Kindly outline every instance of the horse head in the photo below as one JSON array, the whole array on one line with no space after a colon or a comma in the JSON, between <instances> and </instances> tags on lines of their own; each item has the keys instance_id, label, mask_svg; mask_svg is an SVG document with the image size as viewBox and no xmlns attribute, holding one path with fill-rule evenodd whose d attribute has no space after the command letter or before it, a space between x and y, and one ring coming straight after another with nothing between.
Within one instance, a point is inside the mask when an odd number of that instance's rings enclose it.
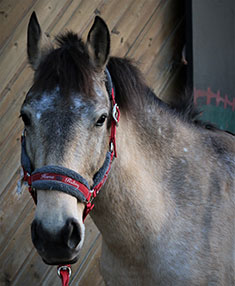
<instances>
[{"instance_id":1,"label":"horse head","mask_svg":"<svg viewBox=\"0 0 235 286\"><path fill-rule=\"evenodd\" d=\"M46 179L46 184L41 184L36 189L36 198L37 202L35 216L31 228L32 240L39 254L46 263L51 264L74 263L77 259L84 240L84 224L83 219L86 200L84 198L80 200L65 189L59 190L61 182L54 186L50 184L50 177L66 175L66 179L68 184L75 179L72 174L78 175L83 183L88 189L94 185L94 179L99 171L104 166L109 149L112 120L112 104L107 86L106 64L109 58L110 42L110 36L107 26L101 18L97 17L88 35L87 42L83 42L77 35L70 33L57 37L56 41L57 47L50 46L46 47L42 44L42 32L35 13L33 13L29 22L27 44L28 59L34 71L34 80L21 109L21 114L25 127L25 151L29 159L32 171L48 168L49 172L44 172L40 179ZM67 174L55 174L51 167L61 170Z\"/></svg>"}]
</instances>

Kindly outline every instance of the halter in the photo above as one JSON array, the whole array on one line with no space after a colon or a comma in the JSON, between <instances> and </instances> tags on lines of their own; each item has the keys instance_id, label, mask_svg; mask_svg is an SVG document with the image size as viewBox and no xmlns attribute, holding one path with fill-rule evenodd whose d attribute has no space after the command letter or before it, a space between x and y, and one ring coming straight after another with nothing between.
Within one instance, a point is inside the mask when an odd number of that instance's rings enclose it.
<instances>
[{"instance_id":1,"label":"halter","mask_svg":"<svg viewBox=\"0 0 235 286\"><path fill-rule=\"evenodd\" d=\"M75 197L81 202L86 204L83 215L83 222L94 206L93 201L98 194L101 188L104 184L110 171L114 157L117 157L116 146L116 127L120 117L120 112L115 100L115 95L111 77L109 71L105 70L107 79L106 84L106 88L109 94L112 106L112 113L111 132L109 144L109 150L106 155L106 158L102 166L94 176L93 181L94 182L92 187L90 187L87 181L79 174L74 171L64 167L50 165L35 169L32 173L32 165L29 157L26 151L25 132L23 132L21 140L21 163L24 175L23 177L23 181L28 183L29 191L36 205L37 202L36 189L45 190L54 190L63 192Z\"/></svg>"}]
</instances>

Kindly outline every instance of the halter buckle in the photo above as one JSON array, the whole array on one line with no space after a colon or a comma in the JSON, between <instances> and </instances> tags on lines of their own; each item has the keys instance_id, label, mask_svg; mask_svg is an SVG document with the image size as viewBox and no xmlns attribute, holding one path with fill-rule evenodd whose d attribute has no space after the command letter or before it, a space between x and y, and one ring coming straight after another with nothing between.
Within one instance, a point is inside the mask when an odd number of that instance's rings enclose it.
<instances>
[{"instance_id":1,"label":"halter buckle","mask_svg":"<svg viewBox=\"0 0 235 286\"><path fill-rule=\"evenodd\" d=\"M114 150L114 145L112 141L110 142L109 151L112 153Z\"/></svg>"}]
</instances>

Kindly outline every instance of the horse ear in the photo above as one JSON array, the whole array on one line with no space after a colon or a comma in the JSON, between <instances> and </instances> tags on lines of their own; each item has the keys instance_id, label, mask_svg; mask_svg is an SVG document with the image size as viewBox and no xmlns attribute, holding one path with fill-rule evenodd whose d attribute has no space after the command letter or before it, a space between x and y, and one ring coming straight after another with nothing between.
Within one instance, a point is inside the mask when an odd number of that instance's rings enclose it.
<instances>
[{"instance_id":1,"label":"horse ear","mask_svg":"<svg viewBox=\"0 0 235 286\"><path fill-rule=\"evenodd\" d=\"M87 40L87 46L89 55L94 66L99 70L101 70L105 68L106 63L107 63L110 51L110 34L107 26L103 19L98 16L97 15L94 22L89 32Z\"/></svg>"},{"instance_id":2,"label":"horse ear","mask_svg":"<svg viewBox=\"0 0 235 286\"><path fill-rule=\"evenodd\" d=\"M33 12L30 18L29 25L28 23L27 38L27 50L28 58L29 62L34 70L36 70L38 66L40 60L41 52L40 44L41 36L41 29L35 12Z\"/></svg>"}]
</instances>

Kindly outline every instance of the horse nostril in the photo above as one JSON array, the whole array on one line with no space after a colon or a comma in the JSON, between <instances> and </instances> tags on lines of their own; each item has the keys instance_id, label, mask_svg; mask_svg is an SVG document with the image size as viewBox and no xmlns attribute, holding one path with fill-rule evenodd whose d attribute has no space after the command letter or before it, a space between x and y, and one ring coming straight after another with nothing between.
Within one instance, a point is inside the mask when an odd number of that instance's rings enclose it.
<instances>
[{"instance_id":1,"label":"horse nostril","mask_svg":"<svg viewBox=\"0 0 235 286\"><path fill-rule=\"evenodd\" d=\"M81 240L81 230L79 224L76 219L71 218L66 221L66 225L64 227L62 231L63 235L64 241L70 249L75 249Z\"/></svg>"}]
</instances>

